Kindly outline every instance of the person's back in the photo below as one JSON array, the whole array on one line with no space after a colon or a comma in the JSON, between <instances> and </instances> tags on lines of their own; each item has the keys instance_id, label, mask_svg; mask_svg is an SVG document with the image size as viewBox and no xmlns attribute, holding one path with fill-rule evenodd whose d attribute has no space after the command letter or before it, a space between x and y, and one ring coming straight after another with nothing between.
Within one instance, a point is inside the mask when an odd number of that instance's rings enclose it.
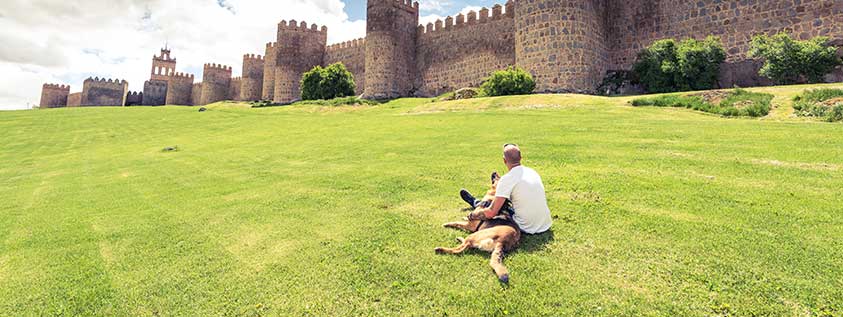
<instances>
[{"instance_id":1,"label":"person's back","mask_svg":"<svg viewBox=\"0 0 843 317\"><path fill-rule=\"evenodd\" d=\"M508 199L512 202L513 208L515 211L513 218L523 232L532 234L544 232L550 229L552 222L549 208L547 204L545 190L540 175L534 170L530 168L522 166L516 166L509 171L498 183L496 196Z\"/></svg>"}]
</instances>

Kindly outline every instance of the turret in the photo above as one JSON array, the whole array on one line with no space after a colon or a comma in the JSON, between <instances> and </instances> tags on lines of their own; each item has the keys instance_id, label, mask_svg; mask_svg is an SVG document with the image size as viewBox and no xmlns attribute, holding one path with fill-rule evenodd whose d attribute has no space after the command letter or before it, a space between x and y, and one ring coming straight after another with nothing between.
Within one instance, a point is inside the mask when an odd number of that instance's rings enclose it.
<instances>
[{"instance_id":1,"label":"turret","mask_svg":"<svg viewBox=\"0 0 843 317\"><path fill-rule=\"evenodd\" d=\"M246 54L243 58L242 79L239 100L248 101L256 101L261 100L263 85L265 60L262 55Z\"/></svg>"},{"instance_id":2,"label":"turret","mask_svg":"<svg viewBox=\"0 0 843 317\"><path fill-rule=\"evenodd\" d=\"M593 92L599 84L607 69L608 59L608 52L605 38L607 31L605 24L606 0L532 0L507 3L507 9L514 7L516 31L516 64L533 74L537 84L536 92Z\"/></svg>"},{"instance_id":3,"label":"turret","mask_svg":"<svg viewBox=\"0 0 843 317\"><path fill-rule=\"evenodd\" d=\"M169 79L165 105L192 105L192 91L195 78L194 74L179 73L177 72Z\"/></svg>"},{"instance_id":4,"label":"turret","mask_svg":"<svg viewBox=\"0 0 843 317\"><path fill-rule=\"evenodd\" d=\"M171 52L169 49L165 48L160 50L160 56L153 56L152 70L150 80L168 80L168 77L175 73L176 65L176 59L170 56Z\"/></svg>"},{"instance_id":5,"label":"turret","mask_svg":"<svg viewBox=\"0 0 843 317\"><path fill-rule=\"evenodd\" d=\"M411 4L409 0L367 0L367 24L366 51L366 76L364 97L375 99L383 99L410 96L414 89L416 45L419 15L419 6L417 2Z\"/></svg>"},{"instance_id":6,"label":"turret","mask_svg":"<svg viewBox=\"0 0 843 317\"><path fill-rule=\"evenodd\" d=\"M280 103L288 103L300 99L300 81L304 72L322 64L325 52L327 40L327 26L319 28L316 24L309 25L303 21L299 23L293 20L289 22L281 21L278 26L276 54L274 101Z\"/></svg>"},{"instance_id":7,"label":"turret","mask_svg":"<svg viewBox=\"0 0 843 317\"><path fill-rule=\"evenodd\" d=\"M261 99L270 101L274 100L275 78L275 71L277 60L277 43L266 43L266 51L264 61L264 67Z\"/></svg>"},{"instance_id":8,"label":"turret","mask_svg":"<svg viewBox=\"0 0 843 317\"><path fill-rule=\"evenodd\" d=\"M42 92L40 102L40 108L51 108L66 107L68 103L68 97L70 89L70 86L66 85L52 84L44 84L42 87Z\"/></svg>"},{"instance_id":9,"label":"turret","mask_svg":"<svg viewBox=\"0 0 843 317\"><path fill-rule=\"evenodd\" d=\"M214 64L205 64L204 67L202 89L200 105L205 105L228 99L232 73L232 68L229 66Z\"/></svg>"}]
</instances>

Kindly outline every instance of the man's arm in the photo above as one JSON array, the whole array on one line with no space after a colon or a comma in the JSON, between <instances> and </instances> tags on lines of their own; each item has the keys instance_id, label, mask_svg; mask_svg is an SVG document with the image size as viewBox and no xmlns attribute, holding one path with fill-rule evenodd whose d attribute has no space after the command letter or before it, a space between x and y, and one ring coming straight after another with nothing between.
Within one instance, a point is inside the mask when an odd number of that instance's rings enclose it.
<instances>
[{"instance_id":1,"label":"man's arm","mask_svg":"<svg viewBox=\"0 0 843 317\"><path fill-rule=\"evenodd\" d=\"M486 220L494 218L498 214L508 198L500 197L495 197L495 199L490 207L478 210L472 213L469 217L470 220Z\"/></svg>"}]
</instances>

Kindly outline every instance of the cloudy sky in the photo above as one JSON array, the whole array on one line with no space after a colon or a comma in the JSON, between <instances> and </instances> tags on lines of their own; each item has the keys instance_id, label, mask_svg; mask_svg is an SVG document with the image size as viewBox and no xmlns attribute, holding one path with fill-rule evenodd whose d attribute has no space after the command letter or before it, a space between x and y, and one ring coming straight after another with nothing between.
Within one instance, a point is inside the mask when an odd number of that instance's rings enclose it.
<instances>
[{"instance_id":1,"label":"cloudy sky","mask_svg":"<svg viewBox=\"0 0 843 317\"><path fill-rule=\"evenodd\" d=\"M82 81L91 76L122 79L130 81L130 90L142 90L143 81L149 78L152 56L167 42L178 62L177 71L192 73L201 81L202 65L210 62L233 66L235 76L239 76L243 54L264 54L265 44L273 40L277 21L293 19L329 27L329 44L365 36L365 0L91 0L77 1L55 0L0 0L0 110L27 109L39 103L41 86L45 82L71 85L71 92L81 91ZM457 13L505 2L505 0L421 0L421 23Z\"/></svg>"}]
</instances>

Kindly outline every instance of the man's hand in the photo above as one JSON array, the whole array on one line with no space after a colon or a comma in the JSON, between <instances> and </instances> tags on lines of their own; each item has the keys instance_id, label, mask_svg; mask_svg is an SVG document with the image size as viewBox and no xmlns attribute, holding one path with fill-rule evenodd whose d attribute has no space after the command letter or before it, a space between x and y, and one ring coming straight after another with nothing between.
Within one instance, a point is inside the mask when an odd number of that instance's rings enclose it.
<instances>
[{"instance_id":1,"label":"man's hand","mask_svg":"<svg viewBox=\"0 0 843 317\"><path fill-rule=\"evenodd\" d=\"M479 209L469 214L468 218L470 221L479 220L486 220L491 219L486 215L490 212L490 208L485 208L483 209Z\"/></svg>"}]
</instances>

